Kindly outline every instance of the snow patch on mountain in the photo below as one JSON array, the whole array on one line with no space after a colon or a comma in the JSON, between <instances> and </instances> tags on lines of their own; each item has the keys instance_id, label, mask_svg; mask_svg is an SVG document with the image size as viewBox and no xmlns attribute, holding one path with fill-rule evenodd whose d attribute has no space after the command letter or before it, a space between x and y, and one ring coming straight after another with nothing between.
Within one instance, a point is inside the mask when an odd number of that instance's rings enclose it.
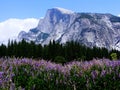
<instances>
[{"instance_id":1,"label":"snow patch on mountain","mask_svg":"<svg viewBox=\"0 0 120 90\"><path fill-rule=\"evenodd\" d=\"M75 12L67 9L66 9L58 7L54 7L54 9L56 9L65 14L73 14Z\"/></svg>"}]
</instances>

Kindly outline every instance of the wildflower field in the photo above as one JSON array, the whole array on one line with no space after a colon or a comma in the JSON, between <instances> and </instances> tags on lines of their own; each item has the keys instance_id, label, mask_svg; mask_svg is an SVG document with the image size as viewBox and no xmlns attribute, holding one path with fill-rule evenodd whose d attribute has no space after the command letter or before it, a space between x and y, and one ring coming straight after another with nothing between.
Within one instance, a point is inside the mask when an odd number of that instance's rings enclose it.
<instances>
[{"instance_id":1,"label":"wildflower field","mask_svg":"<svg viewBox=\"0 0 120 90\"><path fill-rule=\"evenodd\" d=\"M103 59L87 61L75 61L69 62L63 65L61 64L57 64L53 62L50 61L40 60L26 59L28 58L21 59L13 58L15 59L9 58L6 59L2 58L0 60L0 90L97 90L95 89L102 90L119 90L120 88L120 61L118 60L111 61L107 59Z\"/></svg>"}]
</instances>

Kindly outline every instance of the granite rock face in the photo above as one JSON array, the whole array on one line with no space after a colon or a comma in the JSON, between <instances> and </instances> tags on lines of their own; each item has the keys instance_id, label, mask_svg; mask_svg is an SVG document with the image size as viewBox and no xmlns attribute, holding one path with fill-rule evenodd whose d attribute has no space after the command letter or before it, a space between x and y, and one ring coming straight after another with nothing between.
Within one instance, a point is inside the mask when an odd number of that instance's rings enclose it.
<instances>
[{"instance_id":1,"label":"granite rock face","mask_svg":"<svg viewBox=\"0 0 120 90\"><path fill-rule=\"evenodd\" d=\"M90 13L78 13L68 10L61 8L51 8L53 9L48 9L48 10L45 17L39 21L38 26L35 28L28 31L30 32L20 32L18 36L19 40L25 39L27 41L34 41L35 43L48 44L50 40L54 40L61 43L65 43L68 41L76 41L81 43L87 46L91 47L95 46L100 47L104 47L110 49L114 48L115 49L120 50L120 17L115 16L110 14Z\"/></svg>"}]
</instances>

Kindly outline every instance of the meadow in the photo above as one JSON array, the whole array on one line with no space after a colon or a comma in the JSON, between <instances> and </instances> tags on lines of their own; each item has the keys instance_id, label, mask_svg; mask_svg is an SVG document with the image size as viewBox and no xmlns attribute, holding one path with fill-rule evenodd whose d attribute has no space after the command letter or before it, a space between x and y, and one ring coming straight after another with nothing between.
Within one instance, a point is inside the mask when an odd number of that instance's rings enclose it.
<instances>
[{"instance_id":1,"label":"meadow","mask_svg":"<svg viewBox=\"0 0 120 90\"><path fill-rule=\"evenodd\" d=\"M24 58L1 58L0 61L0 90L97 90L95 89L102 90L116 90L120 89L120 61L118 60L114 60L112 61L108 59L96 59L89 61L74 61L68 62L63 65L64 64L60 64L49 61L43 60L39 60Z\"/></svg>"}]
</instances>

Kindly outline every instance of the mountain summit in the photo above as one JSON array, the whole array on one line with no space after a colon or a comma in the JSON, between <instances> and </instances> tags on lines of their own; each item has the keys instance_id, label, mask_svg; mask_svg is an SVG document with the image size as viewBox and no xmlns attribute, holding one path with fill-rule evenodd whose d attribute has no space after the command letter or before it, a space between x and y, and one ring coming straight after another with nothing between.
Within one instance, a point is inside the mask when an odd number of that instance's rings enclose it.
<instances>
[{"instance_id":1,"label":"mountain summit","mask_svg":"<svg viewBox=\"0 0 120 90\"><path fill-rule=\"evenodd\" d=\"M90 47L96 46L99 47L104 47L110 49L114 48L115 49L120 50L120 17L115 16L110 14L90 13L79 13L68 10L61 8L55 7L57 8L48 9L48 10L44 18L40 20L38 26L35 28L28 31L30 32L20 32L19 37L18 35L19 40L25 39L27 41L33 41L37 43L46 44L50 43L48 42L54 40L61 43L65 43L68 41L75 41L80 42L80 43Z\"/></svg>"},{"instance_id":2,"label":"mountain summit","mask_svg":"<svg viewBox=\"0 0 120 90\"><path fill-rule=\"evenodd\" d=\"M60 11L62 13L66 14L70 14L75 13L73 11L62 8L58 7L54 7L56 8L50 9L50 11L54 9L56 11Z\"/></svg>"}]
</instances>

